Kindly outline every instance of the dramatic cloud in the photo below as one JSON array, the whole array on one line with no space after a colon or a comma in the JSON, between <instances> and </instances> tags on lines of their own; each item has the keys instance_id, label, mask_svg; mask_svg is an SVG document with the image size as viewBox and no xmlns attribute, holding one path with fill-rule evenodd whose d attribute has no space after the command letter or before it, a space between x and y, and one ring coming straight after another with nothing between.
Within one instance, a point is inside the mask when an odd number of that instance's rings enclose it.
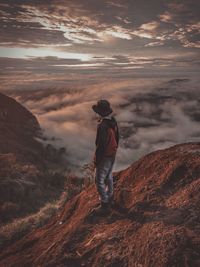
<instances>
[{"instance_id":1,"label":"dramatic cloud","mask_svg":"<svg viewBox=\"0 0 200 267\"><path fill-rule=\"evenodd\" d=\"M60 49L70 48L72 51L76 51L85 45L93 48L98 53L105 53L105 48L113 46L113 42L118 45L122 52L124 43L132 51L142 45L144 50L153 46L148 44L146 39L159 40L168 43L176 48L180 47L194 48L199 47L198 39L199 31L195 26L198 22L199 18L199 3L196 1L168 1L170 2L154 0L148 3L145 0L132 2L128 0L122 1L107 1L95 2L91 0L83 1L78 0L72 1L60 1L51 0L47 5L46 1L18 1L8 0L0 4L1 21L1 45L28 47L38 47L47 46L60 47Z\"/></svg>"}]
</instances>

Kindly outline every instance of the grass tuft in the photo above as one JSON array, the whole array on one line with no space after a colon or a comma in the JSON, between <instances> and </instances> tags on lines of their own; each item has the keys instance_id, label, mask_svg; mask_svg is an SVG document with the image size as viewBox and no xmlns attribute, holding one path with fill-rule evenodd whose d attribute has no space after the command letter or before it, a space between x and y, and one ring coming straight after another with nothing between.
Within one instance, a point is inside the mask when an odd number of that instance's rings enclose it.
<instances>
[{"instance_id":1,"label":"grass tuft","mask_svg":"<svg viewBox=\"0 0 200 267\"><path fill-rule=\"evenodd\" d=\"M13 242L21 238L32 230L42 226L48 222L57 212L66 202L68 198L67 194L64 191L63 193L58 201L52 203L48 203L43 207L36 213L23 218L16 219L12 222L2 226L0 229L0 249L5 247L5 246L9 245Z\"/></svg>"}]
</instances>

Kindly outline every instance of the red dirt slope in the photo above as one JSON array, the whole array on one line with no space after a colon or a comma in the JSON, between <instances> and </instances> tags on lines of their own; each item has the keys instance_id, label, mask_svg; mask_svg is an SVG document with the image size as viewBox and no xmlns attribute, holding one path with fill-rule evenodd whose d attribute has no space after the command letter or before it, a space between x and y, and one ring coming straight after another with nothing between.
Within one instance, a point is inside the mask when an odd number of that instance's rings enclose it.
<instances>
[{"instance_id":1,"label":"red dirt slope","mask_svg":"<svg viewBox=\"0 0 200 267\"><path fill-rule=\"evenodd\" d=\"M189 143L175 146L171 148L154 152L144 157L125 170L116 174L115 196L117 205L108 216L98 216L92 211L98 204L98 199L94 185L70 200L61 212L55 216L49 224L33 232L4 250L0 256L0 266L28 267L33 266L42 267L46 266L51 267L76 267L80 266L99 267L127 267L173 267L200 266L200 147L200 143L196 144Z\"/></svg>"}]
</instances>

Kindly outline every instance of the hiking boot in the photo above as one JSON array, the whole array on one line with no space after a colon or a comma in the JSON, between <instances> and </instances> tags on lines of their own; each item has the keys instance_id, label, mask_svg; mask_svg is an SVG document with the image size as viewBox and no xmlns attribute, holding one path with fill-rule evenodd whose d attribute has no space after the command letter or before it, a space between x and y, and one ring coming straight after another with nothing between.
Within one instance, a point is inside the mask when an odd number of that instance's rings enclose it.
<instances>
[{"instance_id":1,"label":"hiking boot","mask_svg":"<svg viewBox=\"0 0 200 267\"><path fill-rule=\"evenodd\" d=\"M101 209L104 210L108 210L110 207L110 202L106 203L105 202L101 202Z\"/></svg>"},{"instance_id":2,"label":"hiking boot","mask_svg":"<svg viewBox=\"0 0 200 267\"><path fill-rule=\"evenodd\" d=\"M115 207L115 203L114 196L112 195L109 200L109 203L111 208Z\"/></svg>"},{"instance_id":3,"label":"hiking boot","mask_svg":"<svg viewBox=\"0 0 200 267\"><path fill-rule=\"evenodd\" d=\"M111 203L111 205L114 201L114 196L112 195L109 199L109 203Z\"/></svg>"},{"instance_id":4,"label":"hiking boot","mask_svg":"<svg viewBox=\"0 0 200 267\"><path fill-rule=\"evenodd\" d=\"M118 206L117 202L115 200L113 194L112 196L109 200L110 206L111 208L116 209Z\"/></svg>"},{"instance_id":5,"label":"hiking boot","mask_svg":"<svg viewBox=\"0 0 200 267\"><path fill-rule=\"evenodd\" d=\"M99 206L95 208L91 211L90 216L97 216L108 215L110 212L110 203L107 203L101 202Z\"/></svg>"},{"instance_id":6,"label":"hiking boot","mask_svg":"<svg viewBox=\"0 0 200 267\"><path fill-rule=\"evenodd\" d=\"M102 202L101 201L101 205L99 210L100 214L104 215L108 215L110 213L110 209L111 207L109 201L108 203Z\"/></svg>"}]
</instances>

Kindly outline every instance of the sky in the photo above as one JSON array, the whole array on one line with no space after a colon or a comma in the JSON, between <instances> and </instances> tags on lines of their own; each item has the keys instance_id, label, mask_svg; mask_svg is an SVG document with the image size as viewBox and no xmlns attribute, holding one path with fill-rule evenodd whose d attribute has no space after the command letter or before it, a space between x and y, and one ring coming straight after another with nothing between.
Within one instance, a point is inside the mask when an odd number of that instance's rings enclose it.
<instances>
[{"instance_id":1,"label":"sky","mask_svg":"<svg viewBox=\"0 0 200 267\"><path fill-rule=\"evenodd\" d=\"M99 1L89 0L48 0L33 1L19 0L0 0L0 90L16 99L32 111L37 117L45 134L54 145L66 147L72 164L79 166L90 161L93 155L96 126L95 114L91 112L91 106L99 99L108 99L112 105L121 130L121 140L116 165L116 169L124 168L146 153L178 143L198 139L200 131L199 126L200 113L199 106L199 91L200 2L195 0L184 0L180 1L168 0L103 0Z\"/></svg>"}]
</instances>

